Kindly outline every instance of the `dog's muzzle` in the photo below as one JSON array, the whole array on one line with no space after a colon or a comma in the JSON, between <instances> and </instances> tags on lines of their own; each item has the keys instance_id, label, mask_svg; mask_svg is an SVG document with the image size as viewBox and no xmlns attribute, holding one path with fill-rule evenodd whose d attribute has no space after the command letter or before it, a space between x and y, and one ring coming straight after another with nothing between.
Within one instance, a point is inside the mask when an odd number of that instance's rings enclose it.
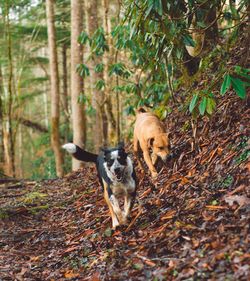
<instances>
[{"instance_id":1,"label":"dog's muzzle","mask_svg":"<svg viewBox=\"0 0 250 281\"><path fill-rule=\"evenodd\" d=\"M118 168L114 169L114 172L116 177L118 181L122 181L123 177L123 170L119 169L121 168Z\"/></svg>"},{"instance_id":2,"label":"dog's muzzle","mask_svg":"<svg viewBox=\"0 0 250 281\"><path fill-rule=\"evenodd\" d=\"M166 163L166 162L171 160L173 158L173 154L171 153L165 156L166 157L161 158L164 163Z\"/></svg>"},{"instance_id":3,"label":"dog's muzzle","mask_svg":"<svg viewBox=\"0 0 250 281\"><path fill-rule=\"evenodd\" d=\"M174 158L174 154L173 153L169 153L171 154L168 154L167 158L166 156L166 161L169 161Z\"/></svg>"}]
</instances>

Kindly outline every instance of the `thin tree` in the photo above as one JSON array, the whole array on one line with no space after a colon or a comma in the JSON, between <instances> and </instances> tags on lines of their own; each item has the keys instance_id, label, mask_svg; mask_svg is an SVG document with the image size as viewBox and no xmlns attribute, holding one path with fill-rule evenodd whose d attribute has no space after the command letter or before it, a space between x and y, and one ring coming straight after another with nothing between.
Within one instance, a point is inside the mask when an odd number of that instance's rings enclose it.
<instances>
[{"instance_id":1,"label":"thin tree","mask_svg":"<svg viewBox=\"0 0 250 281\"><path fill-rule=\"evenodd\" d=\"M57 176L61 177L63 174L63 158L61 150L59 128L59 115L60 117L59 108L59 84L58 65L56 43L56 39L54 19L54 0L46 0L46 11L47 17L48 37L49 55L50 67L51 92L51 143L55 156L56 166L56 170Z\"/></svg>"},{"instance_id":2,"label":"thin tree","mask_svg":"<svg viewBox=\"0 0 250 281\"><path fill-rule=\"evenodd\" d=\"M82 46L78 42L78 38L81 32L83 27L82 6L80 0L71 0L71 98L72 116L73 138L73 142L81 147L84 147L86 134L85 133L86 129L85 122L84 105L79 102L79 97L83 92L83 81L82 77L78 74L76 70L78 65L82 63L83 56L82 53ZM72 169L77 170L82 165L78 160L72 159Z\"/></svg>"},{"instance_id":3,"label":"thin tree","mask_svg":"<svg viewBox=\"0 0 250 281\"><path fill-rule=\"evenodd\" d=\"M95 66L102 63L102 60L100 56L92 56L89 65L92 70L92 74L90 76L90 86L92 98L92 103L95 110L95 127L94 140L96 153L102 145L107 143L107 119L104 106L105 102L104 91L98 90L95 86L98 80L103 80L103 72L98 73L94 71ZM85 1L86 18L87 28L88 33L91 38L98 28L98 1L96 0L91 1Z\"/></svg>"}]
</instances>

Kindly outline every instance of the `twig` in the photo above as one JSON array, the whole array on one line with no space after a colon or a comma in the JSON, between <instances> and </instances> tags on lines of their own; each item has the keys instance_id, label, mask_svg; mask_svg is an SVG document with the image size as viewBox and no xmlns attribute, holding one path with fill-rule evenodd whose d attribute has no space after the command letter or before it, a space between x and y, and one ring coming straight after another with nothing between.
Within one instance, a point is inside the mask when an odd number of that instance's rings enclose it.
<instances>
[{"instance_id":1,"label":"twig","mask_svg":"<svg viewBox=\"0 0 250 281\"><path fill-rule=\"evenodd\" d=\"M128 232L132 227L137 219L141 214L142 213L142 209L141 207L139 211L133 220L131 222L125 231L126 232Z\"/></svg>"}]
</instances>

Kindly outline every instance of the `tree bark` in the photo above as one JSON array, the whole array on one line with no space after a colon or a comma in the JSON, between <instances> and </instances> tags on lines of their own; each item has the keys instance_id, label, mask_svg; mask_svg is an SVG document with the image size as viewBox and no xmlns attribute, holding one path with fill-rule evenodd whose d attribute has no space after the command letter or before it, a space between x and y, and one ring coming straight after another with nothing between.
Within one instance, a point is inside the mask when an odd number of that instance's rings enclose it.
<instances>
[{"instance_id":1,"label":"tree bark","mask_svg":"<svg viewBox=\"0 0 250 281\"><path fill-rule=\"evenodd\" d=\"M51 92L51 144L54 152L56 165L56 172L59 177L63 176L63 158L61 150L59 130L59 115L60 117L59 108L59 85L58 64L56 44L56 39L54 19L54 0L46 0L46 12L47 16L48 36L49 55L50 65L50 70Z\"/></svg>"},{"instance_id":2,"label":"tree bark","mask_svg":"<svg viewBox=\"0 0 250 281\"><path fill-rule=\"evenodd\" d=\"M94 71L95 65L102 63L102 59L97 56L93 56L90 61L90 69L92 69L92 73L90 76L90 83L92 98L92 103L95 110L95 116L94 135L95 151L98 152L100 147L107 144L107 119L104 107L105 98L104 96L104 92L95 88L97 81L103 79L103 72L97 73ZM98 0L94 0L92 1L85 1L86 16L87 28L89 36L92 37L94 33L98 28Z\"/></svg>"},{"instance_id":3,"label":"tree bark","mask_svg":"<svg viewBox=\"0 0 250 281\"><path fill-rule=\"evenodd\" d=\"M64 140L65 142L68 141L69 131L69 126L70 120L68 106L68 80L67 82L68 77L67 58L67 45L65 42L62 47L62 55L63 73L63 88L62 90L63 92L61 101L64 114L63 116L64 128Z\"/></svg>"},{"instance_id":4,"label":"tree bark","mask_svg":"<svg viewBox=\"0 0 250 281\"><path fill-rule=\"evenodd\" d=\"M4 165L4 146L3 137L4 139L3 123L4 119L3 121L3 82L2 69L0 64L0 142L0 173L3 169Z\"/></svg>"},{"instance_id":5,"label":"tree bark","mask_svg":"<svg viewBox=\"0 0 250 281\"><path fill-rule=\"evenodd\" d=\"M3 134L4 168L4 172L8 175L14 177L15 175L15 157L14 140L12 116L13 98L13 69L12 48L11 33L9 19L9 9L8 2L6 2L6 7L5 11L6 11L5 17L6 21L5 25L6 27L6 40L7 50L8 72L7 93L6 102L3 110L4 112L2 116L3 122L3 128L2 126Z\"/></svg>"},{"instance_id":6,"label":"tree bark","mask_svg":"<svg viewBox=\"0 0 250 281\"><path fill-rule=\"evenodd\" d=\"M108 119L108 143L112 144L112 145L116 143L117 141L117 126L113 111L111 92L111 87L112 81L108 74L108 69L109 67L112 63L112 45L110 32L111 32L110 22L109 15L109 0L102 0L103 10L104 10L103 19L103 25L105 37L107 41L107 44L109 48L109 52L105 52L103 57L104 69L105 92L105 108Z\"/></svg>"},{"instance_id":7,"label":"tree bark","mask_svg":"<svg viewBox=\"0 0 250 281\"><path fill-rule=\"evenodd\" d=\"M83 80L81 76L76 72L77 65L81 64L83 57L82 50L82 46L78 42L78 38L83 28L82 7L80 0L71 0L71 98L72 116L73 138L73 142L79 146L83 148L85 144L86 132L84 106L83 104L79 103L79 96L83 91ZM81 162L73 158L72 163L72 170L77 170L82 166Z\"/></svg>"}]
</instances>

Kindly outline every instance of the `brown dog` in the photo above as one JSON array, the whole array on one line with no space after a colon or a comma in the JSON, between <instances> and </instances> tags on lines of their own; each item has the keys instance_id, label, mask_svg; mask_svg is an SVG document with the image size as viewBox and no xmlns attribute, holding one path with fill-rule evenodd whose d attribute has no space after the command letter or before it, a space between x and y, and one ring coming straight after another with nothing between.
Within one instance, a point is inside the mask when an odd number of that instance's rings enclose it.
<instances>
[{"instance_id":1,"label":"brown dog","mask_svg":"<svg viewBox=\"0 0 250 281\"><path fill-rule=\"evenodd\" d=\"M170 152L170 146L169 142L168 133L166 133L165 129L162 123L156 115L150 112L147 112L142 108L137 109L136 120L134 130L134 152L139 164L140 168L142 168L142 164L139 153L139 148L142 150L144 159L151 173L152 177L157 177L157 172L154 166L159 156L165 163ZM152 152L150 156L150 151Z\"/></svg>"}]
</instances>

